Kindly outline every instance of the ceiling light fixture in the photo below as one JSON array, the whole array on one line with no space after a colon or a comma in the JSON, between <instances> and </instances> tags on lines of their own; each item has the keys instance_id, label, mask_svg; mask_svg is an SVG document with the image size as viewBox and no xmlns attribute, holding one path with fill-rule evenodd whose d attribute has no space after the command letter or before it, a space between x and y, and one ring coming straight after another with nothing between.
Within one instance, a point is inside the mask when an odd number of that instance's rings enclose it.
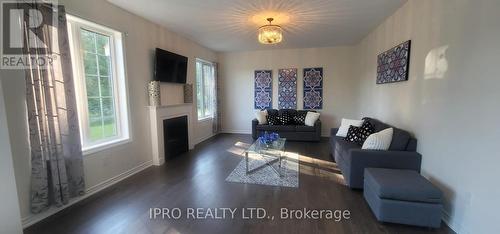
<instances>
[{"instance_id":1,"label":"ceiling light fixture","mask_svg":"<svg viewBox=\"0 0 500 234\"><path fill-rule=\"evenodd\" d=\"M265 44L274 44L279 43L282 41L283 37L282 32L282 28L278 25L274 25L272 24L273 18L267 18L267 21L269 21L268 25L261 26L258 30L258 39L260 43Z\"/></svg>"}]
</instances>

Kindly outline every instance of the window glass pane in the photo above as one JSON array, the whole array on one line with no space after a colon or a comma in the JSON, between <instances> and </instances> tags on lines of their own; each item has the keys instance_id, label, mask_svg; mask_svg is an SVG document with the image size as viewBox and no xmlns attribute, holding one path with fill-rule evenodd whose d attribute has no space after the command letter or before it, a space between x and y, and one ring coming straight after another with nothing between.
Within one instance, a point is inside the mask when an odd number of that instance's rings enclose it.
<instances>
[{"instance_id":1,"label":"window glass pane","mask_svg":"<svg viewBox=\"0 0 500 234\"><path fill-rule=\"evenodd\" d=\"M96 34L96 49L98 54L103 55L109 55L109 46L110 38L107 36L102 35L100 34Z\"/></svg>"},{"instance_id":2,"label":"window glass pane","mask_svg":"<svg viewBox=\"0 0 500 234\"><path fill-rule=\"evenodd\" d=\"M103 137L111 137L116 135L116 118L113 116L108 116L103 118L103 124L104 122L103 129Z\"/></svg>"},{"instance_id":3,"label":"window glass pane","mask_svg":"<svg viewBox=\"0 0 500 234\"><path fill-rule=\"evenodd\" d=\"M103 135L102 132L102 119L100 118L90 118L89 125L90 135L89 137L91 141L93 141L101 139Z\"/></svg>"},{"instance_id":4,"label":"window glass pane","mask_svg":"<svg viewBox=\"0 0 500 234\"><path fill-rule=\"evenodd\" d=\"M86 86L87 96L90 97L99 97L99 83L98 78L97 76L87 75L86 78Z\"/></svg>"},{"instance_id":5,"label":"window glass pane","mask_svg":"<svg viewBox=\"0 0 500 234\"><path fill-rule=\"evenodd\" d=\"M81 30L81 43L84 51L91 52L95 53L96 49L95 48L94 34L93 33L86 30Z\"/></svg>"},{"instance_id":6,"label":"window glass pane","mask_svg":"<svg viewBox=\"0 0 500 234\"><path fill-rule=\"evenodd\" d=\"M100 79L100 84L101 96L104 97L109 97L113 96L111 84L111 77L101 76Z\"/></svg>"},{"instance_id":7,"label":"window glass pane","mask_svg":"<svg viewBox=\"0 0 500 234\"><path fill-rule=\"evenodd\" d=\"M97 75L97 64L96 55L91 53L85 52L84 55L84 70L85 74L89 75Z\"/></svg>"},{"instance_id":8,"label":"window glass pane","mask_svg":"<svg viewBox=\"0 0 500 234\"><path fill-rule=\"evenodd\" d=\"M111 98L102 98L102 105L103 111L102 111L104 116L113 116L115 115L113 99Z\"/></svg>"},{"instance_id":9,"label":"window glass pane","mask_svg":"<svg viewBox=\"0 0 500 234\"><path fill-rule=\"evenodd\" d=\"M90 98L89 96L88 101L88 112L89 118L100 118L102 115L101 111L101 107L100 98Z\"/></svg>"},{"instance_id":10,"label":"window glass pane","mask_svg":"<svg viewBox=\"0 0 500 234\"><path fill-rule=\"evenodd\" d=\"M99 75L104 76L108 76L110 72L110 58L106 56L100 55L98 55L99 71Z\"/></svg>"}]
</instances>

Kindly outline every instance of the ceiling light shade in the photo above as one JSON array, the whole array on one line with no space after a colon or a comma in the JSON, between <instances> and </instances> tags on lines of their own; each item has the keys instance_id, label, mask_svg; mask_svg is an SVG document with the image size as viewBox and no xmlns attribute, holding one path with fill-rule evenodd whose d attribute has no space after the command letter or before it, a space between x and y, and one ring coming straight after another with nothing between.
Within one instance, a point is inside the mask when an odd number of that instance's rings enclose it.
<instances>
[{"instance_id":1,"label":"ceiling light shade","mask_svg":"<svg viewBox=\"0 0 500 234\"><path fill-rule=\"evenodd\" d=\"M282 29L279 25L274 25L272 24L273 18L268 18L267 20L269 21L269 25L265 25L260 27L258 31L258 39L260 43L265 44L274 44L279 43L281 42L283 38Z\"/></svg>"}]
</instances>

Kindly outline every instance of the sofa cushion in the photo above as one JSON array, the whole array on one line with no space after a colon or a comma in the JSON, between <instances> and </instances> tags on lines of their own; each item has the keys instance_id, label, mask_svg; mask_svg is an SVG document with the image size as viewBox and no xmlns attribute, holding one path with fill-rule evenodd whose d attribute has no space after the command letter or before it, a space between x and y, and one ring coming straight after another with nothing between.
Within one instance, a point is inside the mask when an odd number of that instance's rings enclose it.
<instances>
[{"instance_id":1,"label":"sofa cushion","mask_svg":"<svg viewBox=\"0 0 500 234\"><path fill-rule=\"evenodd\" d=\"M442 192L417 172L412 170L389 169L379 168L366 168L364 173L365 183L378 197L386 199L430 203L441 203L442 199Z\"/></svg>"},{"instance_id":2,"label":"sofa cushion","mask_svg":"<svg viewBox=\"0 0 500 234\"><path fill-rule=\"evenodd\" d=\"M340 153L342 158L347 161L347 157L350 157L350 155L349 151L352 149L359 149L362 147L358 145L358 144L354 142L350 142L343 140L336 140L335 144L335 150L339 153ZM340 137L337 138L341 139Z\"/></svg>"},{"instance_id":3,"label":"sofa cushion","mask_svg":"<svg viewBox=\"0 0 500 234\"><path fill-rule=\"evenodd\" d=\"M375 133L385 129L393 127L393 137L391 143L391 144L388 150L399 151L406 151L411 135L406 131L389 125L372 118L365 117L364 120L368 121L372 124L375 129Z\"/></svg>"},{"instance_id":4,"label":"sofa cushion","mask_svg":"<svg viewBox=\"0 0 500 234\"><path fill-rule=\"evenodd\" d=\"M280 131L295 132L296 130L296 126L294 125L257 125L256 128L257 130L262 131L275 131L279 132Z\"/></svg>"},{"instance_id":5,"label":"sofa cushion","mask_svg":"<svg viewBox=\"0 0 500 234\"><path fill-rule=\"evenodd\" d=\"M296 125L295 128L296 126L296 131L299 132L312 132L316 131L315 127L313 126L306 126Z\"/></svg>"}]
</instances>

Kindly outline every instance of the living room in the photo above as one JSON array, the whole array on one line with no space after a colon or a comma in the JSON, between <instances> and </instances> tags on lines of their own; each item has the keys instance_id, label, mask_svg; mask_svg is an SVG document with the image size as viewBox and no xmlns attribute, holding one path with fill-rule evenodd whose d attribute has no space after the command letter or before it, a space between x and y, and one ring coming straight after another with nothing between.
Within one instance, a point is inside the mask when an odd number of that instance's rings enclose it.
<instances>
[{"instance_id":1,"label":"living room","mask_svg":"<svg viewBox=\"0 0 500 234\"><path fill-rule=\"evenodd\" d=\"M496 166L495 139L500 139L500 131L495 131L500 70L496 63L500 56L499 0L473 0L277 1L192 1L58 0L44 5L37 1L2 1L2 58L0 98L2 181L5 186L0 233L300 233L494 233L498 226L494 208L499 207ZM46 24L58 30L54 37L43 37ZM36 47L48 39L58 39L49 49ZM16 32L26 33L27 39L17 42ZM15 24L16 15L22 24Z\"/></svg>"}]
</instances>

